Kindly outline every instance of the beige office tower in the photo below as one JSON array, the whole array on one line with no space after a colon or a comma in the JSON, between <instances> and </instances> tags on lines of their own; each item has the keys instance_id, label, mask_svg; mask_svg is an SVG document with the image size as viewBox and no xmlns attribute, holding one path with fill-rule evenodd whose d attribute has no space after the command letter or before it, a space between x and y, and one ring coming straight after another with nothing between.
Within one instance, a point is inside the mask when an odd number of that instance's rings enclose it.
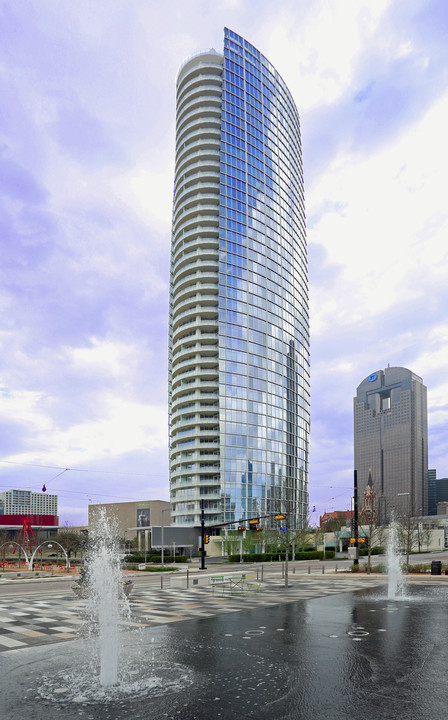
<instances>
[{"instance_id":1,"label":"beige office tower","mask_svg":"<svg viewBox=\"0 0 448 720\"><path fill-rule=\"evenodd\" d=\"M354 461L357 472L359 497L362 497L368 481L370 470L376 494L378 523L382 525L390 521L393 515L398 516L417 517L427 514L428 500L428 439L427 416L427 390L420 377L406 368L398 367L389 367L374 372L364 379L358 387L354 403Z\"/></svg>"}]
</instances>

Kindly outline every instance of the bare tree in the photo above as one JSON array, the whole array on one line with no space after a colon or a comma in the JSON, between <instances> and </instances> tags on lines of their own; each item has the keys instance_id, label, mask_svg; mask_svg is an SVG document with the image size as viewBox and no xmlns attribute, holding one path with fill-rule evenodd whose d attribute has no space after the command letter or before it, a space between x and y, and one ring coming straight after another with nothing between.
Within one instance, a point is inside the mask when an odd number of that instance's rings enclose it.
<instances>
[{"instance_id":1,"label":"bare tree","mask_svg":"<svg viewBox=\"0 0 448 720\"><path fill-rule=\"evenodd\" d=\"M376 527L374 535L376 544L381 547L384 548L385 544L387 540L387 529L385 525L381 525Z\"/></svg>"},{"instance_id":2,"label":"bare tree","mask_svg":"<svg viewBox=\"0 0 448 720\"><path fill-rule=\"evenodd\" d=\"M410 512L406 514L403 514L396 519L398 540L406 555L406 572L408 571L409 565L409 558L415 543L415 536L414 531L416 523L416 519Z\"/></svg>"},{"instance_id":3,"label":"bare tree","mask_svg":"<svg viewBox=\"0 0 448 720\"><path fill-rule=\"evenodd\" d=\"M224 546L227 553L229 555L235 554L235 548L239 550L240 544L240 536L238 531L229 530L227 536L227 537L224 543Z\"/></svg>"},{"instance_id":4,"label":"bare tree","mask_svg":"<svg viewBox=\"0 0 448 720\"><path fill-rule=\"evenodd\" d=\"M432 525L425 525L424 527L423 525L422 536L422 540L426 547L427 553L429 550L429 545L431 544L433 537L435 527Z\"/></svg>"},{"instance_id":5,"label":"bare tree","mask_svg":"<svg viewBox=\"0 0 448 720\"><path fill-rule=\"evenodd\" d=\"M313 537L313 532L308 525L307 527L296 530L294 538L295 545L297 549L305 549L307 545Z\"/></svg>"},{"instance_id":6,"label":"bare tree","mask_svg":"<svg viewBox=\"0 0 448 720\"><path fill-rule=\"evenodd\" d=\"M76 557L78 552L81 548L85 539L83 535L79 532L64 528L58 532L55 538L54 538L56 542L60 543L66 551L69 558L70 558L72 551ZM51 544L51 539L49 541Z\"/></svg>"}]
</instances>

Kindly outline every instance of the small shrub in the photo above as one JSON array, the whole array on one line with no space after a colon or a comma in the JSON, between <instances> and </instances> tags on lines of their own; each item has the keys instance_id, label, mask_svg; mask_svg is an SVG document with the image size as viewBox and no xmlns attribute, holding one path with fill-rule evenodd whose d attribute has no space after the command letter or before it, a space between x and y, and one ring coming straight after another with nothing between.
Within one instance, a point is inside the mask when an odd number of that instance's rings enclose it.
<instances>
[{"instance_id":1,"label":"small shrub","mask_svg":"<svg viewBox=\"0 0 448 720\"><path fill-rule=\"evenodd\" d=\"M131 553L133 554L126 555L123 560L124 563L138 563L145 562L145 557L143 553Z\"/></svg>"},{"instance_id":2,"label":"small shrub","mask_svg":"<svg viewBox=\"0 0 448 720\"><path fill-rule=\"evenodd\" d=\"M360 569L359 564L352 564L350 568L351 572L355 573L359 572Z\"/></svg>"},{"instance_id":3,"label":"small shrub","mask_svg":"<svg viewBox=\"0 0 448 720\"><path fill-rule=\"evenodd\" d=\"M140 552L125 555L124 560L125 563L141 563L145 562L145 554ZM173 559L173 556L166 553L164 553L164 563L187 563L188 557L184 555L176 555ZM161 563L161 554L150 554L152 555L147 555L146 560L147 562L156 563Z\"/></svg>"},{"instance_id":4,"label":"small shrub","mask_svg":"<svg viewBox=\"0 0 448 720\"><path fill-rule=\"evenodd\" d=\"M371 550L371 555L375 555L384 554L385 550L382 546L373 546Z\"/></svg>"},{"instance_id":5,"label":"small shrub","mask_svg":"<svg viewBox=\"0 0 448 720\"><path fill-rule=\"evenodd\" d=\"M370 553L371 556L381 554L383 554L384 550L382 547L372 547ZM361 557L368 556L368 548L360 548L359 551L359 556Z\"/></svg>"},{"instance_id":6,"label":"small shrub","mask_svg":"<svg viewBox=\"0 0 448 720\"><path fill-rule=\"evenodd\" d=\"M251 563L258 562L285 562L285 551L277 551L270 553L247 553L243 554L242 559L243 562ZM295 560L306 560L315 559L322 560L324 559L324 555L323 551L314 551L295 552ZM237 554L230 554L228 558L229 563L240 563L240 553ZM335 555L335 550L327 550L325 553L325 560L333 559ZM292 550L289 553L289 560L292 560Z\"/></svg>"},{"instance_id":7,"label":"small shrub","mask_svg":"<svg viewBox=\"0 0 448 720\"><path fill-rule=\"evenodd\" d=\"M188 559L187 556L181 555L171 556L173 555L164 554L164 563L186 563ZM151 563L158 564L156 563L161 563L161 555L151 555L149 559Z\"/></svg>"},{"instance_id":8,"label":"small shrub","mask_svg":"<svg viewBox=\"0 0 448 720\"><path fill-rule=\"evenodd\" d=\"M416 564L414 565L409 565L408 568L408 573L414 574L418 574L425 573L430 570L430 566L428 565L420 564Z\"/></svg>"}]
</instances>

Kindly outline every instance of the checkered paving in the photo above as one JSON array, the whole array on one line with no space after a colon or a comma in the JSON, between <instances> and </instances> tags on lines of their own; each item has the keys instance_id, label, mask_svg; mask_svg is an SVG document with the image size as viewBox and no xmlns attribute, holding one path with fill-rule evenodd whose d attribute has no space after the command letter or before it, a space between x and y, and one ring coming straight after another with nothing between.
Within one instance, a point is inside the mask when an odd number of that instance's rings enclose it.
<instances>
[{"instance_id":1,"label":"checkered paving","mask_svg":"<svg viewBox=\"0 0 448 720\"><path fill-rule=\"evenodd\" d=\"M50 599L46 598L43 593L23 600L15 598L4 600L0 603L0 651L27 646L76 638L78 629L82 622L76 607L72 607L67 601L67 595L56 595Z\"/></svg>"},{"instance_id":2,"label":"checkered paving","mask_svg":"<svg viewBox=\"0 0 448 720\"><path fill-rule=\"evenodd\" d=\"M285 589L282 580L261 583L259 592L249 594L231 595L218 588L203 587L188 590L182 589L135 588L130 598L133 619L122 622L129 628L159 625L196 618L203 618L255 608L270 606L337 593L353 591L368 587L384 584L384 578L372 577L356 580L353 576L317 578L303 576L292 580L289 588ZM11 597L0 601L0 652L15 649L78 638L82 632L84 621L82 613L86 601L77 599L72 593L52 593L51 599L43 592L37 592L22 599Z\"/></svg>"}]
</instances>

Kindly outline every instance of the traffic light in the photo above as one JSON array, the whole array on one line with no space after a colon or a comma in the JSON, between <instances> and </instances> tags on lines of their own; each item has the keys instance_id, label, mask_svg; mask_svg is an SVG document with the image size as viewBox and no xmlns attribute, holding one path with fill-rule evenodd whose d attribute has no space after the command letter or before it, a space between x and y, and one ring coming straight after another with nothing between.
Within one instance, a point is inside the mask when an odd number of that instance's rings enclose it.
<instances>
[{"instance_id":1,"label":"traffic light","mask_svg":"<svg viewBox=\"0 0 448 720\"><path fill-rule=\"evenodd\" d=\"M210 536L207 534L205 534L204 539L206 545L207 543L208 545L209 541Z\"/></svg>"},{"instance_id":2,"label":"traffic light","mask_svg":"<svg viewBox=\"0 0 448 720\"><path fill-rule=\"evenodd\" d=\"M261 527L256 527L255 530L256 532L260 532L264 529Z\"/></svg>"},{"instance_id":3,"label":"traffic light","mask_svg":"<svg viewBox=\"0 0 448 720\"><path fill-rule=\"evenodd\" d=\"M242 531L246 530L246 527L244 526L238 526L238 531Z\"/></svg>"}]
</instances>

